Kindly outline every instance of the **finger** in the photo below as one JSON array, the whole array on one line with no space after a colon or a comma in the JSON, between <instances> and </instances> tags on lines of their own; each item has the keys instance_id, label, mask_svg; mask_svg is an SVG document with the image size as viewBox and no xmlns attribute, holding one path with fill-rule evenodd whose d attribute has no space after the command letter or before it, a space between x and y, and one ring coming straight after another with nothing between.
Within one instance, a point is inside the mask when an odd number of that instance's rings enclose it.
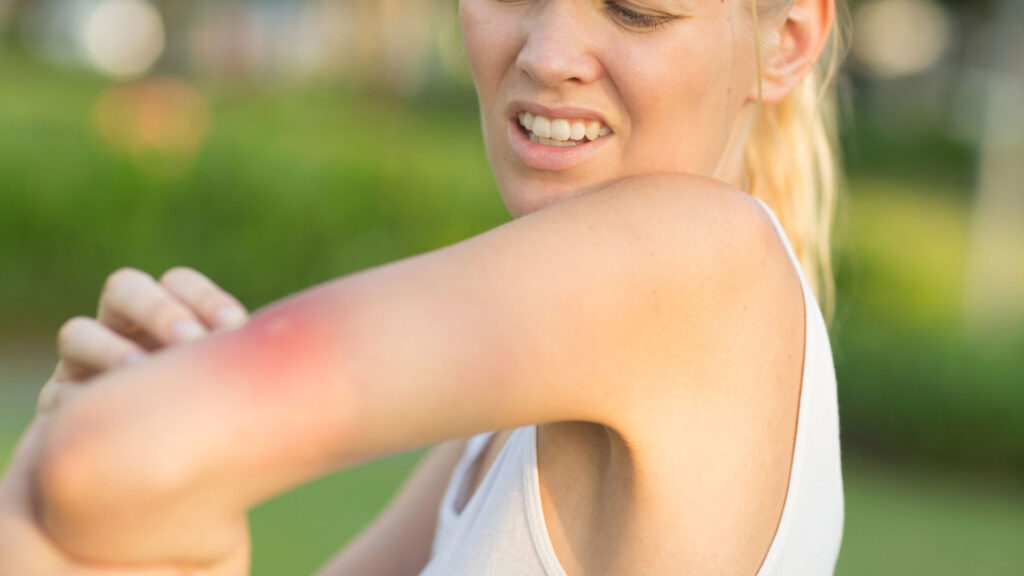
<instances>
[{"instance_id":1,"label":"finger","mask_svg":"<svg viewBox=\"0 0 1024 576\"><path fill-rule=\"evenodd\" d=\"M35 417L21 436L9 461L6 470L0 483L0 507L25 513L30 512L30 475L35 462L35 456L39 451L43 438L45 421L45 417Z\"/></svg>"},{"instance_id":2,"label":"finger","mask_svg":"<svg viewBox=\"0 0 1024 576\"><path fill-rule=\"evenodd\" d=\"M228 329L241 326L248 320L248 314L244 307L231 295L222 289L206 276L196 270L185 267L176 267L169 270L161 277L160 282L168 291L192 309L211 329Z\"/></svg>"},{"instance_id":3,"label":"finger","mask_svg":"<svg viewBox=\"0 0 1024 576\"><path fill-rule=\"evenodd\" d=\"M143 331L162 345L196 340L205 336L207 330L192 311L146 273L130 268L121 268L108 278L101 297L98 315L99 321L120 333L138 340L130 331L134 328Z\"/></svg>"},{"instance_id":4,"label":"finger","mask_svg":"<svg viewBox=\"0 0 1024 576\"><path fill-rule=\"evenodd\" d=\"M68 382L63 382L55 380L51 380L45 384L41 390L37 400L36 413L37 416L46 416L54 413L62 406L69 402L84 390L79 384Z\"/></svg>"},{"instance_id":5,"label":"finger","mask_svg":"<svg viewBox=\"0 0 1024 576\"><path fill-rule=\"evenodd\" d=\"M67 321L58 331L58 350L62 365L57 368L68 380L79 381L96 373L104 372L118 366L136 363L144 359L146 355L142 348L134 342L117 334L97 320L86 317L76 317Z\"/></svg>"},{"instance_id":6,"label":"finger","mask_svg":"<svg viewBox=\"0 0 1024 576\"><path fill-rule=\"evenodd\" d=\"M95 375L95 371L89 370L82 370L71 367L61 359L58 363L53 375L51 376L51 380L68 383L79 383L84 381Z\"/></svg>"},{"instance_id":7,"label":"finger","mask_svg":"<svg viewBox=\"0 0 1024 576\"><path fill-rule=\"evenodd\" d=\"M42 415L50 413L55 409L59 402L59 397L61 386L61 382L51 379L42 388L37 398L36 411L36 415Z\"/></svg>"}]
</instances>

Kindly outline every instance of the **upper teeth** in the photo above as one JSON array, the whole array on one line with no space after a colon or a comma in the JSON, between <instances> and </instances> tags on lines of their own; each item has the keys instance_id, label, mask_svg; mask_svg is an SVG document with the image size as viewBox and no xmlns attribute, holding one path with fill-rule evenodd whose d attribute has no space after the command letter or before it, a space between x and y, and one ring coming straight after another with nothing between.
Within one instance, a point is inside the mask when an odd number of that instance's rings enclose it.
<instances>
[{"instance_id":1,"label":"upper teeth","mask_svg":"<svg viewBox=\"0 0 1024 576\"><path fill-rule=\"evenodd\" d=\"M537 137L561 142L574 141L581 141L585 138L589 140L593 140L611 133L610 128L597 121L557 119L552 120L543 116L535 116L527 111L519 114L519 122L527 130Z\"/></svg>"}]
</instances>

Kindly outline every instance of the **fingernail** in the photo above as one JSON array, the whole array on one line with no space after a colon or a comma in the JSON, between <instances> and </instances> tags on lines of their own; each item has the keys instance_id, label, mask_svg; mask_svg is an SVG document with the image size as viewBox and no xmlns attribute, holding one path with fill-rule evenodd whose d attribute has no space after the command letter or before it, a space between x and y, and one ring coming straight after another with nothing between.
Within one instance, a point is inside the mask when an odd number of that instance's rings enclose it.
<instances>
[{"instance_id":1,"label":"fingernail","mask_svg":"<svg viewBox=\"0 0 1024 576\"><path fill-rule=\"evenodd\" d=\"M216 315L216 319L218 326L225 329L238 327L246 323L247 319L247 314L244 309L237 306L230 305L219 309Z\"/></svg>"},{"instance_id":2,"label":"fingernail","mask_svg":"<svg viewBox=\"0 0 1024 576\"><path fill-rule=\"evenodd\" d=\"M196 322L191 320L180 320L174 325L173 330L176 339L180 342L186 342L200 339L206 335L206 330Z\"/></svg>"},{"instance_id":3,"label":"fingernail","mask_svg":"<svg viewBox=\"0 0 1024 576\"><path fill-rule=\"evenodd\" d=\"M123 361L124 365L133 365L138 364L144 361L147 357L145 353L136 350L128 353L125 357Z\"/></svg>"}]
</instances>

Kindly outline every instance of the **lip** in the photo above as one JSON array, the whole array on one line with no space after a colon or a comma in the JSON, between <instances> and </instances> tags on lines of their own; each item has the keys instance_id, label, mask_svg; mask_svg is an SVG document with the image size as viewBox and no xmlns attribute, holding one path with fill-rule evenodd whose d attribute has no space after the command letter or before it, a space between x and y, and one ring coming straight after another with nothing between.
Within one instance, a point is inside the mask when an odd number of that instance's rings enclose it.
<instances>
[{"instance_id":1,"label":"lip","mask_svg":"<svg viewBox=\"0 0 1024 576\"><path fill-rule=\"evenodd\" d=\"M522 163L530 168L548 171L565 171L580 165L602 149L614 136L614 132L595 140L569 147L560 147L548 146L532 142L521 128L518 118L519 113L524 111L554 119L561 118L565 119L596 120L607 126L601 115L591 110L570 107L550 108L527 102L515 102L509 107L510 115L507 126L508 137L512 150Z\"/></svg>"},{"instance_id":2,"label":"lip","mask_svg":"<svg viewBox=\"0 0 1024 576\"><path fill-rule=\"evenodd\" d=\"M520 112L529 112L536 116L538 115L546 117L552 120L557 119L563 119L596 120L607 126L609 125L603 116L599 113L591 109L578 107L549 107L527 101L519 100L515 100L510 103L508 110L509 117L513 118L517 118Z\"/></svg>"}]
</instances>

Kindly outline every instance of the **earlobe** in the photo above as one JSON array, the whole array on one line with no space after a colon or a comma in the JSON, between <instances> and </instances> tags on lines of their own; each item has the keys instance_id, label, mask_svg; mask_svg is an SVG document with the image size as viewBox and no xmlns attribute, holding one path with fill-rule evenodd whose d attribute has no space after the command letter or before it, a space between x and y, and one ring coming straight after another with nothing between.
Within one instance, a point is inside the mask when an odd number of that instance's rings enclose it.
<instances>
[{"instance_id":1,"label":"earlobe","mask_svg":"<svg viewBox=\"0 0 1024 576\"><path fill-rule=\"evenodd\" d=\"M829 37L835 17L835 0L796 0L786 15L777 32L777 42L773 46L762 45L761 49L765 52L763 79L763 102L768 103L777 103L784 99L812 70L820 57Z\"/></svg>"}]
</instances>

